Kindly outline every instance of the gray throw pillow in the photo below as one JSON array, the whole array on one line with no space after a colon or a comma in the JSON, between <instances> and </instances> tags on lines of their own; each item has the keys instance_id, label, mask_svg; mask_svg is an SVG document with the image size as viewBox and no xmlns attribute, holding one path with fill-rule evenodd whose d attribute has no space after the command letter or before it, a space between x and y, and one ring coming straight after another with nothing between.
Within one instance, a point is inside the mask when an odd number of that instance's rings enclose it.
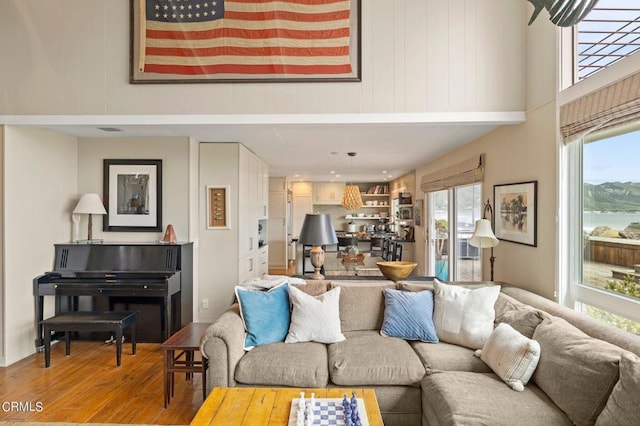
<instances>
[{"instance_id":1,"label":"gray throw pillow","mask_svg":"<svg viewBox=\"0 0 640 426\"><path fill-rule=\"evenodd\" d=\"M640 358L630 353L623 353L620 362L620 378L613 391L604 409L597 419L596 426L607 426L611 425L622 426L635 426L640 425Z\"/></svg>"},{"instance_id":2,"label":"gray throw pillow","mask_svg":"<svg viewBox=\"0 0 640 426\"><path fill-rule=\"evenodd\" d=\"M590 337L561 318L553 317L543 321L536 329L532 338L540 343L541 351L540 359L532 381L537 384L558 407L564 411L572 422L577 425L593 425L604 407L619 377L619 362L623 349L604 341Z\"/></svg>"}]
</instances>

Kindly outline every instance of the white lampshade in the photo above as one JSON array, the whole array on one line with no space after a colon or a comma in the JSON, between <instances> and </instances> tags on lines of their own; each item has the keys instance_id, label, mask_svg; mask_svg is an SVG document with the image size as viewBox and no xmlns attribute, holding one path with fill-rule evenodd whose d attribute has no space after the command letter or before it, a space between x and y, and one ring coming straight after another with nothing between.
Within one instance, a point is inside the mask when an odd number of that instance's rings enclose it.
<instances>
[{"instance_id":1,"label":"white lampshade","mask_svg":"<svg viewBox=\"0 0 640 426\"><path fill-rule=\"evenodd\" d=\"M107 214L103 204L98 194L92 193L88 193L83 195L77 204L73 211L74 214Z\"/></svg>"},{"instance_id":2,"label":"white lampshade","mask_svg":"<svg viewBox=\"0 0 640 426\"><path fill-rule=\"evenodd\" d=\"M474 233L468 242L472 246L480 248L489 248L497 246L499 242L491 228L491 222L487 219L480 219L476 221Z\"/></svg>"}]
</instances>

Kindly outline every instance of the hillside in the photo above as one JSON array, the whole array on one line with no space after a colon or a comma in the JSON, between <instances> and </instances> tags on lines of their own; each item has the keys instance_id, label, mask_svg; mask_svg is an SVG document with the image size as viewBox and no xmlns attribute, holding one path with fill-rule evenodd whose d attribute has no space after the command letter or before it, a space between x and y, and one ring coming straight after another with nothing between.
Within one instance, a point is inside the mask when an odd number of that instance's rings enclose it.
<instances>
[{"instance_id":1,"label":"hillside","mask_svg":"<svg viewBox=\"0 0 640 426\"><path fill-rule=\"evenodd\" d=\"M636 212L640 211L640 183L624 182L607 182L602 184L596 185L585 183L583 188L584 194L584 211L590 211L615 212Z\"/></svg>"}]
</instances>

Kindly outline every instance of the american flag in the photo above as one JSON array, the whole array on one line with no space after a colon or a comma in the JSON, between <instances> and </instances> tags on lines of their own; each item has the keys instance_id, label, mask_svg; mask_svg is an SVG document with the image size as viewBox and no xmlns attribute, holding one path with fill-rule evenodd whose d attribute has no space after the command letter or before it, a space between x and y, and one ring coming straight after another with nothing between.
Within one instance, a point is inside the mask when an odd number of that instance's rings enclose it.
<instances>
[{"instance_id":1,"label":"american flag","mask_svg":"<svg viewBox=\"0 0 640 426\"><path fill-rule=\"evenodd\" d=\"M214 75L248 75L269 77L327 75L332 76L349 75L352 71L350 56L350 31L351 0L141 0L140 10L141 18L139 72L197 76Z\"/></svg>"}]
</instances>

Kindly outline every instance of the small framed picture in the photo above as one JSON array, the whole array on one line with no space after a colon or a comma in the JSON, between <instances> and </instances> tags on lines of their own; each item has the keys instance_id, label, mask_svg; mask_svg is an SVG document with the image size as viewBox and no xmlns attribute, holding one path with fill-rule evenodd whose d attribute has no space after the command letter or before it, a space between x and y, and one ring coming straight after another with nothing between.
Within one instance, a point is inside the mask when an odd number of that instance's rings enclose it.
<instances>
[{"instance_id":1,"label":"small framed picture","mask_svg":"<svg viewBox=\"0 0 640 426\"><path fill-rule=\"evenodd\" d=\"M229 216L229 202L230 186L222 186L210 185L206 187L207 209L207 229L230 229Z\"/></svg>"},{"instance_id":2,"label":"small framed picture","mask_svg":"<svg viewBox=\"0 0 640 426\"><path fill-rule=\"evenodd\" d=\"M523 182L510 184L494 185L495 227L495 234L498 239L511 242L533 246L537 246L537 181Z\"/></svg>"},{"instance_id":3,"label":"small framed picture","mask_svg":"<svg viewBox=\"0 0 640 426\"><path fill-rule=\"evenodd\" d=\"M415 201L414 210L414 225L417 226L422 226L422 218L423 204L423 200L419 199Z\"/></svg>"},{"instance_id":4,"label":"small framed picture","mask_svg":"<svg viewBox=\"0 0 640 426\"><path fill-rule=\"evenodd\" d=\"M162 160L105 159L103 166L103 187L107 213L103 220L103 230L113 232L162 232Z\"/></svg>"}]
</instances>

